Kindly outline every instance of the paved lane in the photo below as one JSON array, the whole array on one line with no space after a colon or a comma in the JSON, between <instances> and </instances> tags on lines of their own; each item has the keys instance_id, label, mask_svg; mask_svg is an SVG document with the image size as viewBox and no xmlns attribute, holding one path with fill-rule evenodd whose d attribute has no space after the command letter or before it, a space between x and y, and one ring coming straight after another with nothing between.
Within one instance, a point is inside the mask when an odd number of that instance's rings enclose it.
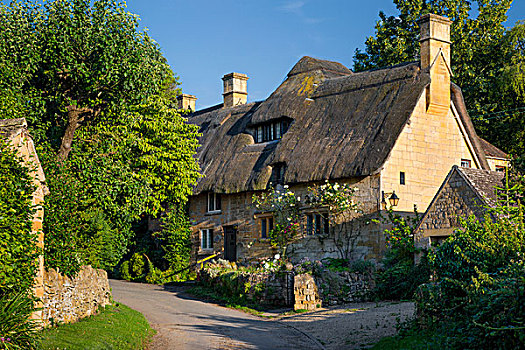
<instances>
[{"instance_id":1,"label":"paved lane","mask_svg":"<svg viewBox=\"0 0 525 350\"><path fill-rule=\"evenodd\" d=\"M193 299L183 293L177 288L167 289L161 286L134 283L116 280L110 280L114 300L123 303L144 314L151 325L158 332L154 339L150 349L154 350L163 349L191 350L198 349L296 349L307 350L319 348L313 341L295 329L276 321L264 319L241 312Z\"/></svg>"}]
</instances>

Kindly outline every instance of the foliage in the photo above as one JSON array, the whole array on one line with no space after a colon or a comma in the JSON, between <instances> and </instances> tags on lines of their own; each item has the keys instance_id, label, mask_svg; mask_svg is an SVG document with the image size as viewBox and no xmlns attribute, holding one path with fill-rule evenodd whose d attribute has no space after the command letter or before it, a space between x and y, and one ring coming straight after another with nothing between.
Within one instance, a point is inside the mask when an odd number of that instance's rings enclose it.
<instances>
[{"instance_id":1,"label":"foliage","mask_svg":"<svg viewBox=\"0 0 525 350\"><path fill-rule=\"evenodd\" d=\"M419 56L419 28L416 21L425 13L434 13L448 17L452 22L451 28L453 81L463 89L465 101L477 130L482 136L505 150L524 155L525 147L523 133L523 108L525 104L523 67L525 63L525 23L517 22L513 28L505 29L506 13L513 0L498 0L494 1L476 0L477 9L470 1L456 0L393 0L399 12L396 16L388 16L380 12L375 35L366 39L364 52L356 50L354 57L354 70L358 71L388 66L410 61Z\"/></svg>"},{"instance_id":2,"label":"foliage","mask_svg":"<svg viewBox=\"0 0 525 350\"><path fill-rule=\"evenodd\" d=\"M189 221L180 208L178 213L176 210L168 212L167 214L163 219L163 229L157 234L162 242L162 246L165 251L164 258L168 263L169 268L173 271L179 271L189 266L192 246L191 237L191 230Z\"/></svg>"},{"instance_id":3,"label":"foliage","mask_svg":"<svg viewBox=\"0 0 525 350\"><path fill-rule=\"evenodd\" d=\"M32 233L32 216L35 209L31 204L32 194L35 189L27 168L21 164L20 159L8 145L0 141L0 181L1 185L0 191L0 297L27 290L32 286L37 264L38 250L36 245L38 236Z\"/></svg>"},{"instance_id":4,"label":"foliage","mask_svg":"<svg viewBox=\"0 0 525 350\"><path fill-rule=\"evenodd\" d=\"M139 31L138 16L127 13L124 2L109 0L57 0L40 3L22 0L1 6L2 25L0 51L3 59L1 72L6 72L0 80L20 96L22 105L27 107L22 109L30 114L26 115L37 144L49 140L60 161L67 159L78 130L85 126L121 116L107 112L126 110L129 106L141 103L146 98L159 92L167 81L176 81L157 45L144 31ZM14 79L13 85L8 79Z\"/></svg>"},{"instance_id":5,"label":"foliage","mask_svg":"<svg viewBox=\"0 0 525 350\"><path fill-rule=\"evenodd\" d=\"M388 212L388 220L392 225L391 229L385 230L385 234L387 249L382 263L384 267L376 272L376 287L374 293L377 299L412 299L415 291L419 285L428 281L430 277L430 270L425 256L423 256L419 264L414 264L414 254L419 252L414 243L414 232L419 220L419 216L416 211L415 217L403 217L390 210Z\"/></svg>"},{"instance_id":6,"label":"foliage","mask_svg":"<svg viewBox=\"0 0 525 350\"><path fill-rule=\"evenodd\" d=\"M0 296L0 349L37 349L38 342L40 338L39 328L37 321L29 319L34 310L34 299L25 291L16 294Z\"/></svg>"},{"instance_id":7,"label":"foliage","mask_svg":"<svg viewBox=\"0 0 525 350\"><path fill-rule=\"evenodd\" d=\"M170 107L170 101L160 96L153 96L144 103L133 108L133 113L128 124L131 125L131 130L126 130L123 124L123 137L127 137L133 158L132 167L139 178L143 179L151 190L147 205L147 212L152 215L158 215L158 213L169 209L168 204L174 204L183 205L192 193L192 187L200 176L198 164L194 157L199 144L197 139L200 135L196 125L188 124L186 118L182 117L179 111Z\"/></svg>"},{"instance_id":8,"label":"foliage","mask_svg":"<svg viewBox=\"0 0 525 350\"><path fill-rule=\"evenodd\" d=\"M525 266L523 259L525 252L525 225L523 217L524 207L520 200L523 189L518 185L506 186L501 194L503 204L490 213L480 222L473 217L462 221L462 228L444 242L435 252L431 252L429 258L435 273L435 283L422 287L418 294L418 322L428 328L437 329L442 326L447 328L448 335L447 342L456 348L519 348L524 341L525 317Z\"/></svg>"},{"instance_id":9,"label":"foliage","mask_svg":"<svg viewBox=\"0 0 525 350\"><path fill-rule=\"evenodd\" d=\"M275 190L271 188L267 191L259 195L253 194L252 201L257 210L269 212L273 212L274 216L275 227L270 233L270 242L274 247L278 247L281 252L282 259L285 259L287 246L296 239L299 233L300 225L300 219L301 215L299 210L300 196L296 197L294 193L288 189L288 185L284 185L282 189L276 188Z\"/></svg>"},{"instance_id":10,"label":"foliage","mask_svg":"<svg viewBox=\"0 0 525 350\"><path fill-rule=\"evenodd\" d=\"M133 223L144 214L157 215L171 205L184 205L199 174L194 156L197 146L197 126L189 125L174 107L178 82L157 45L145 31L139 30L138 16L128 13L124 2L109 0L58 0L39 2L21 0L0 5L0 114L26 117L46 173L51 193L46 199L46 266L58 268L68 275L74 274L82 263L111 270L122 258L133 241Z\"/></svg>"},{"instance_id":11,"label":"foliage","mask_svg":"<svg viewBox=\"0 0 525 350\"><path fill-rule=\"evenodd\" d=\"M98 314L81 320L77 323L61 325L54 328L45 329L42 333L43 338L40 349L69 349L73 350L90 349L142 349L151 338L155 331L151 329L147 321L142 314L122 304L118 303L113 305L107 306Z\"/></svg>"},{"instance_id":12,"label":"foliage","mask_svg":"<svg viewBox=\"0 0 525 350\"><path fill-rule=\"evenodd\" d=\"M46 198L46 217L44 228L46 233L45 260L46 266L58 268L67 275L75 274L81 264L90 264L96 268L110 269L115 266L124 254L132 236L132 223L145 209L144 203L147 199L148 189L144 181L137 177L123 159L117 156L109 157L104 155L104 150L111 152L110 144L113 140L107 138L99 144L86 142L81 144L87 146L80 149L74 149L67 162L61 164L55 160L53 156L43 152L43 156L50 194Z\"/></svg>"},{"instance_id":13,"label":"foliage","mask_svg":"<svg viewBox=\"0 0 525 350\"><path fill-rule=\"evenodd\" d=\"M316 185L308 188L308 193L306 197L306 203L310 205L317 213L322 215L326 211L332 237L337 248L341 259L348 262L353 258L352 254L354 251L357 241L360 236L362 222L367 219L361 218L357 218L362 212L354 199L355 193L358 189L348 184L331 183L327 180L323 185Z\"/></svg>"}]
</instances>

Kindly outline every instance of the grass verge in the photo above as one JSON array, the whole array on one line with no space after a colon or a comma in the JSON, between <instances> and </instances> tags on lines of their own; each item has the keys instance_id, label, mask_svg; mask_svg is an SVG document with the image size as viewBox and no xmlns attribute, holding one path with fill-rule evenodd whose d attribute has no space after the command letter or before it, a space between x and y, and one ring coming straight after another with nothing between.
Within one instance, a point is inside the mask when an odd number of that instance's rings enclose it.
<instances>
[{"instance_id":1,"label":"grass verge","mask_svg":"<svg viewBox=\"0 0 525 350\"><path fill-rule=\"evenodd\" d=\"M120 303L105 307L99 314L83 319L77 323L60 325L60 326L43 330L43 339L41 345L41 349L66 349L71 350L120 349L127 350L142 349L154 333L146 320L142 314Z\"/></svg>"}]
</instances>

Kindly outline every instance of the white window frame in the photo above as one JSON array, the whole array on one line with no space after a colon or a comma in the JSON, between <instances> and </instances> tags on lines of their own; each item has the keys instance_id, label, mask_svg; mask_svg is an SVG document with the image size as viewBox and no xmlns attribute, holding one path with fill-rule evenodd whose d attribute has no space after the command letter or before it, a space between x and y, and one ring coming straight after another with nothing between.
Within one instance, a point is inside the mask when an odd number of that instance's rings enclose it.
<instances>
[{"instance_id":1,"label":"white window frame","mask_svg":"<svg viewBox=\"0 0 525 350\"><path fill-rule=\"evenodd\" d=\"M210 228L206 229L201 229L200 232L200 247L201 251L212 251L213 249L213 228Z\"/></svg>"},{"instance_id":2,"label":"white window frame","mask_svg":"<svg viewBox=\"0 0 525 350\"><path fill-rule=\"evenodd\" d=\"M220 213L222 208L217 204L220 203L222 204L220 194L213 192L208 192L207 197L207 204L206 202L207 213ZM212 203L212 206L210 206L210 203ZM217 197L218 198L220 199L218 201ZM212 198L209 197L213 196L212 197Z\"/></svg>"}]
</instances>

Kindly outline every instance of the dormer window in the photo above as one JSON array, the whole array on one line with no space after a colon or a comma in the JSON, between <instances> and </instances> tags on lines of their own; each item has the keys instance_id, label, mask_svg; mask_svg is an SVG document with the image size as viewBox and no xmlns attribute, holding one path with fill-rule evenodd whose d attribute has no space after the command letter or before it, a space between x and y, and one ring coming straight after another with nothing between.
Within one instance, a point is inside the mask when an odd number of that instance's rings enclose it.
<instances>
[{"instance_id":1,"label":"dormer window","mask_svg":"<svg viewBox=\"0 0 525 350\"><path fill-rule=\"evenodd\" d=\"M280 119L265 123L254 126L254 139L256 143L266 142L281 139L284 134L289 128L290 122L288 119Z\"/></svg>"}]
</instances>

